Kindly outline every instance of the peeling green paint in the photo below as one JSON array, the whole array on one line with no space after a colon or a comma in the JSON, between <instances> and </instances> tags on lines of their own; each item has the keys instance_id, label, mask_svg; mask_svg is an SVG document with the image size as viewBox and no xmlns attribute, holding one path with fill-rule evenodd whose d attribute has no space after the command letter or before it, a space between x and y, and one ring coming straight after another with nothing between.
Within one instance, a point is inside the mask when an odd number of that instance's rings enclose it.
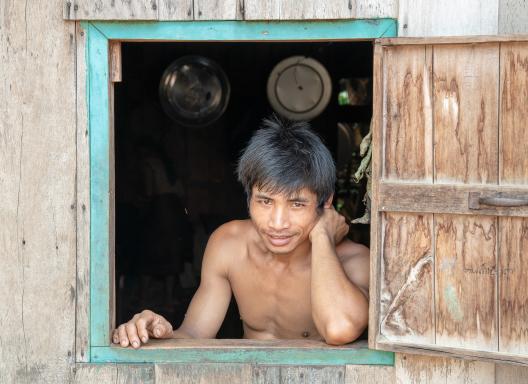
<instances>
[{"instance_id":1,"label":"peeling green paint","mask_svg":"<svg viewBox=\"0 0 528 384\"><path fill-rule=\"evenodd\" d=\"M451 316L457 321L462 321L464 316L460 305L458 296L455 289L452 285L448 285L444 290L444 297L447 303L447 308Z\"/></svg>"}]
</instances>

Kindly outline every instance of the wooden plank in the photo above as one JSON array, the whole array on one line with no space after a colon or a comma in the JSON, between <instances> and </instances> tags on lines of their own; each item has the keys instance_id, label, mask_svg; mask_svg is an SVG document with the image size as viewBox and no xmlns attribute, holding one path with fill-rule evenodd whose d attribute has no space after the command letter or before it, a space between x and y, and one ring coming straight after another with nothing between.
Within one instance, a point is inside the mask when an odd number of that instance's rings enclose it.
<instances>
[{"instance_id":1,"label":"wooden plank","mask_svg":"<svg viewBox=\"0 0 528 384\"><path fill-rule=\"evenodd\" d=\"M494 185L427 185L411 183L381 182L379 186L379 210L388 212L449 213L458 214L504 216L517 216L524 217L528 216L528 206L506 207L497 207L480 204L476 207L470 209L470 195L476 192L479 197L486 198L500 196L522 200L528 199L528 188L516 187L506 187Z\"/></svg>"},{"instance_id":2,"label":"wooden plank","mask_svg":"<svg viewBox=\"0 0 528 384\"><path fill-rule=\"evenodd\" d=\"M397 354L395 368L396 383L407 384L438 384L442 383L457 384L495 384L495 365L491 363L479 362L474 362L452 359L404 354Z\"/></svg>"},{"instance_id":3,"label":"wooden plank","mask_svg":"<svg viewBox=\"0 0 528 384\"><path fill-rule=\"evenodd\" d=\"M157 20L158 16L158 0L150 0L146 1L142 0L101 0L97 1L89 0L64 0L64 18L68 20Z\"/></svg>"},{"instance_id":4,"label":"wooden plank","mask_svg":"<svg viewBox=\"0 0 528 384\"><path fill-rule=\"evenodd\" d=\"M243 0L193 0L194 8L194 20L243 20Z\"/></svg>"},{"instance_id":5,"label":"wooden plank","mask_svg":"<svg viewBox=\"0 0 528 384\"><path fill-rule=\"evenodd\" d=\"M270 0L266 1L256 0L244 0L244 20L280 20L281 0Z\"/></svg>"},{"instance_id":6,"label":"wooden plank","mask_svg":"<svg viewBox=\"0 0 528 384\"><path fill-rule=\"evenodd\" d=\"M162 21L177 20L191 20L194 18L193 1L191 0L158 0L159 11L158 12L158 20Z\"/></svg>"},{"instance_id":7,"label":"wooden plank","mask_svg":"<svg viewBox=\"0 0 528 384\"><path fill-rule=\"evenodd\" d=\"M352 1L338 1L334 0L330 1L306 0L301 1L293 0L280 0L280 10L279 12L281 20L302 20L325 19L348 19L354 17L355 10Z\"/></svg>"},{"instance_id":8,"label":"wooden plank","mask_svg":"<svg viewBox=\"0 0 528 384\"><path fill-rule=\"evenodd\" d=\"M74 360L75 342L75 252L76 247L75 206L75 24L63 23L61 12L62 0L33 2L3 1L0 13L0 184L1 195L0 262L0 381L8 383L68 382L70 374L69 364Z\"/></svg>"},{"instance_id":9,"label":"wooden plank","mask_svg":"<svg viewBox=\"0 0 528 384\"><path fill-rule=\"evenodd\" d=\"M435 183L487 183L496 184L498 179L498 134L497 123L498 119L499 47L497 43L473 45L442 45L434 48L434 107Z\"/></svg>"},{"instance_id":10,"label":"wooden plank","mask_svg":"<svg viewBox=\"0 0 528 384\"><path fill-rule=\"evenodd\" d=\"M73 383L84 384L93 384L112 383L116 383L118 378L118 368L116 364L91 364L83 363L81 364L75 364L72 368L74 378Z\"/></svg>"},{"instance_id":11,"label":"wooden plank","mask_svg":"<svg viewBox=\"0 0 528 384\"><path fill-rule=\"evenodd\" d=\"M513 218L505 217L499 219L500 244L499 251L499 309L500 317L499 322L500 326L499 333L499 350L511 353L528 354L528 292L526 282L526 276L528 276L528 218Z\"/></svg>"},{"instance_id":12,"label":"wooden plank","mask_svg":"<svg viewBox=\"0 0 528 384\"><path fill-rule=\"evenodd\" d=\"M515 384L524 383L528 382L528 367L524 367L504 364L496 364L496 384Z\"/></svg>"},{"instance_id":13,"label":"wooden plank","mask_svg":"<svg viewBox=\"0 0 528 384\"><path fill-rule=\"evenodd\" d=\"M402 340L407 342L428 343L434 343L435 330L434 317L433 276L434 261L432 237L432 215L418 215L386 213L383 217L382 232L383 239L382 244L381 274L380 333L388 339L394 341Z\"/></svg>"},{"instance_id":14,"label":"wooden plank","mask_svg":"<svg viewBox=\"0 0 528 384\"><path fill-rule=\"evenodd\" d=\"M528 33L528 3L524 0L499 0L499 5L498 34L524 34Z\"/></svg>"},{"instance_id":15,"label":"wooden plank","mask_svg":"<svg viewBox=\"0 0 528 384\"><path fill-rule=\"evenodd\" d=\"M122 64L121 45L120 41L113 40L109 42L109 58L110 56L109 65L109 76L111 82L122 82Z\"/></svg>"},{"instance_id":16,"label":"wooden plank","mask_svg":"<svg viewBox=\"0 0 528 384\"><path fill-rule=\"evenodd\" d=\"M379 366L357 365L347 365L345 373L345 384L387 384L395 382L395 370L393 366Z\"/></svg>"},{"instance_id":17,"label":"wooden plank","mask_svg":"<svg viewBox=\"0 0 528 384\"><path fill-rule=\"evenodd\" d=\"M443 346L470 348L479 350L496 351L498 347L497 329L496 276L497 218L487 217L435 214L435 264L436 344Z\"/></svg>"},{"instance_id":18,"label":"wooden plank","mask_svg":"<svg viewBox=\"0 0 528 384\"><path fill-rule=\"evenodd\" d=\"M280 371L281 370L280 366L274 366L260 365L256 364L258 365L253 365L252 370L252 384L278 384L281 382Z\"/></svg>"},{"instance_id":19,"label":"wooden plank","mask_svg":"<svg viewBox=\"0 0 528 384\"><path fill-rule=\"evenodd\" d=\"M498 4L499 0L492 0L484 2L477 0L468 0L462 3L455 0L441 0L433 1L411 0L399 0L399 27L398 36L443 36L466 35L493 35L498 33Z\"/></svg>"},{"instance_id":20,"label":"wooden plank","mask_svg":"<svg viewBox=\"0 0 528 384\"><path fill-rule=\"evenodd\" d=\"M528 131L525 126L528 121L528 94L526 90L528 86L528 42L501 43L501 71L500 116L499 171L499 184L504 185L528 184L528 138Z\"/></svg>"},{"instance_id":21,"label":"wooden plank","mask_svg":"<svg viewBox=\"0 0 528 384\"><path fill-rule=\"evenodd\" d=\"M245 384L252 381L252 369L250 364L229 364L225 363L221 364L202 363L200 364L155 364L155 382L160 384L181 383L204 383L217 384L215 383Z\"/></svg>"},{"instance_id":22,"label":"wooden plank","mask_svg":"<svg viewBox=\"0 0 528 384\"><path fill-rule=\"evenodd\" d=\"M158 342L149 341L148 345L136 350L130 347L126 348L116 347L91 347L91 361L100 363L115 362L125 362L185 363L189 364L205 362L215 363L225 362L275 365L279 364L302 365L333 365L358 364L389 365L393 364L394 358L392 353L368 349L365 341L359 341L345 346L325 347L288 347L288 343L295 344L294 340L253 340L244 347L245 343L236 343L243 340L234 340L230 341L206 339L207 340L195 340L201 344L196 343L194 348L191 343L178 343L178 340L158 340ZM278 342L274 347L274 342Z\"/></svg>"},{"instance_id":23,"label":"wooden plank","mask_svg":"<svg viewBox=\"0 0 528 384\"><path fill-rule=\"evenodd\" d=\"M76 125L76 215L77 237L76 262L76 294L75 343L76 347L75 356L77 362L88 362L90 357L89 345L89 319L90 297L89 293L90 261L90 174L89 151L89 134L88 129L86 76L87 72L86 55L87 33L78 21L76 27L76 110L77 114Z\"/></svg>"},{"instance_id":24,"label":"wooden plank","mask_svg":"<svg viewBox=\"0 0 528 384\"><path fill-rule=\"evenodd\" d=\"M431 45L475 44L498 42L496 43L507 42L520 42L527 41L528 35L524 34L525 35L491 35L469 36L459 36L437 37L387 37L376 39L375 43L384 46L416 45L423 45L427 44Z\"/></svg>"},{"instance_id":25,"label":"wooden plank","mask_svg":"<svg viewBox=\"0 0 528 384\"><path fill-rule=\"evenodd\" d=\"M349 0L349 4L352 3L352 7L354 11L354 17L359 19L364 18L368 19L373 18L393 18L397 19L398 15L398 1L394 0L357 0L353 1Z\"/></svg>"},{"instance_id":26,"label":"wooden plank","mask_svg":"<svg viewBox=\"0 0 528 384\"><path fill-rule=\"evenodd\" d=\"M372 180L371 203L370 244L370 272L369 295L369 317L368 334L369 348L376 349L376 342L379 332L380 289L381 283L380 278L381 260L381 215L378 211L379 180L382 173L382 139L383 97L383 80L382 76L383 64L383 47L376 43L374 47L373 70L373 114L371 122L372 142L372 155L371 164Z\"/></svg>"},{"instance_id":27,"label":"wooden plank","mask_svg":"<svg viewBox=\"0 0 528 384\"><path fill-rule=\"evenodd\" d=\"M433 356L453 358L471 361L480 361L494 363L499 363L512 364L522 366L528 366L528 358L524 355L514 354L503 352L491 352L460 347L451 347L426 344L406 344L402 342L390 342L383 336L379 338L377 345L381 350L386 350L400 353L417 354L425 356Z\"/></svg>"},{"instance_id":28,"label":"wooden plank","mask_svg":"<svg viewBox=\"0 0 528 384\"><path fill-rule=\"evenodd\" d=\"M340 384L344 383L345 371L345 366L325 366L321 367L301 366L283 366L281 369L281 383L290 384Z\"/></svg>"},{"instance_id":29,"label":"wooden plank","mask_svg":"<svg viewBox=\"0 0 528 384\"><path fill-rule=\"evenodd\" d=\"M157 381L155 379L154 364L135 364L127 365L117 364L117 380L114 382L117 384L153 384Z\"/></svg>"},{"instance_id":30,"label":"wooden plank","mask_svg":"<svg viewBox=\"0 0 528 384\"><path fill-rule=\"evenodd\" d=\"M396 179L414 181L432 182L432 119L430 81L430 70L431 50L426 51L426 46L408 46L410 47L385 48L383 76L384 80L384 156L384 178L389 180Z\"/></svg>"}]
</instances>

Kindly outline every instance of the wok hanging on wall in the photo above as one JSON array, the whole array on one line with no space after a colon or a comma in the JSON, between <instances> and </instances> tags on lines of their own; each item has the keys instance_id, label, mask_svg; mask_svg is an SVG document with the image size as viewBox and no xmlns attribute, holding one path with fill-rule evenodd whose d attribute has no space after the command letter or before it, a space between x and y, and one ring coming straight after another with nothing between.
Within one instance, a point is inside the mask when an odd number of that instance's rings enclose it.
<instances>
[{"instance_id":1,"label":"wok hanging on wall","mask_svg":"<svg viewBox=\"0 0 528 384\"><path fill-rule=\"evenodd\" d=\"M164 72L160 80L159 93L161 104L166 114L176 122L185 126L200 127L214 123L225 111L230 97L230 85L226 74L218 64L212 60L202 56L190 55L181 57L170 64Z\"/></svg>"}]
</instances>

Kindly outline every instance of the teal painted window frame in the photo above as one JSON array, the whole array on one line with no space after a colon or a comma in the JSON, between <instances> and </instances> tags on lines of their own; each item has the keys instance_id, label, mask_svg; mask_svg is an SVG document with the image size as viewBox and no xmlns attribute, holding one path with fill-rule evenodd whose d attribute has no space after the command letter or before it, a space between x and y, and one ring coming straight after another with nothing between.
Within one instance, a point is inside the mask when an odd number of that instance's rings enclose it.
<instances>
[{"instance_id":1,"label":"teal painted window frame","mask_svg":"<svg viewBox=\"0 0 528 384\"><path fill-rule=\"evenodd\" d=\"M87 65L87 92L90 153L90 190L91 212L90 235L90 318L89 337L91 362L173 362L177 363L222 362L270 364L319 365L359 364L394 365L394 354L390 352L371 350L365 347L355 348L323 348L317 349L283 348L279 349L259 348L227 350L222 348L198 349L142 349L136 350L110 346L110 264L110 131L109 56L108 52L109 40L131 41L290 41L361 40L397 36L397 22L393 19L364 19L360 20L305 21L277 21L263 22L241 21L121 22L83 22L82 26L87 34L86 61Z\"/></svg>"}]
</instances>

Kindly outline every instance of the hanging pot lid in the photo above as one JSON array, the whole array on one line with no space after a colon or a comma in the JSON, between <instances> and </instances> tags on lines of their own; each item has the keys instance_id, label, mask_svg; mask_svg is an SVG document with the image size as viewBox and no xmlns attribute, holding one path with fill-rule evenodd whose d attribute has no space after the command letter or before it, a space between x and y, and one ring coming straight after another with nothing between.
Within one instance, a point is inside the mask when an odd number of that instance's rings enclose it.
<instances>
[{"instance_id":1,"label":"hanging pot lid","mask_svg":"<svg viewBox=\"0 0 528 384\"><path fill-rule=\"evenodd\" d=\"M281 115L292 120L309 120L314 118L324 111L330 100L332 91L332 84L330 76L325 67L318 61L312 58L301 56L292 56L278 63L272 71L268 79L267 90L268 98L271 105L274 110Z\"/></svg>"},{"instance_id":2,"label":"hanging pot lid","mask_svg":"<svg viewBox=\"0 0 528 384\"><path fill-rule=\"evenodd\" d=\"M164 72L160 80L159 93L161 104L166 114L176 122L185 126L205 126L214 122L225 112L230 96L230 86L229 81L225 73L217 63L206 57L194 55L187 55L179 58L170 64Z\"/></svg>"}]
</instances>

